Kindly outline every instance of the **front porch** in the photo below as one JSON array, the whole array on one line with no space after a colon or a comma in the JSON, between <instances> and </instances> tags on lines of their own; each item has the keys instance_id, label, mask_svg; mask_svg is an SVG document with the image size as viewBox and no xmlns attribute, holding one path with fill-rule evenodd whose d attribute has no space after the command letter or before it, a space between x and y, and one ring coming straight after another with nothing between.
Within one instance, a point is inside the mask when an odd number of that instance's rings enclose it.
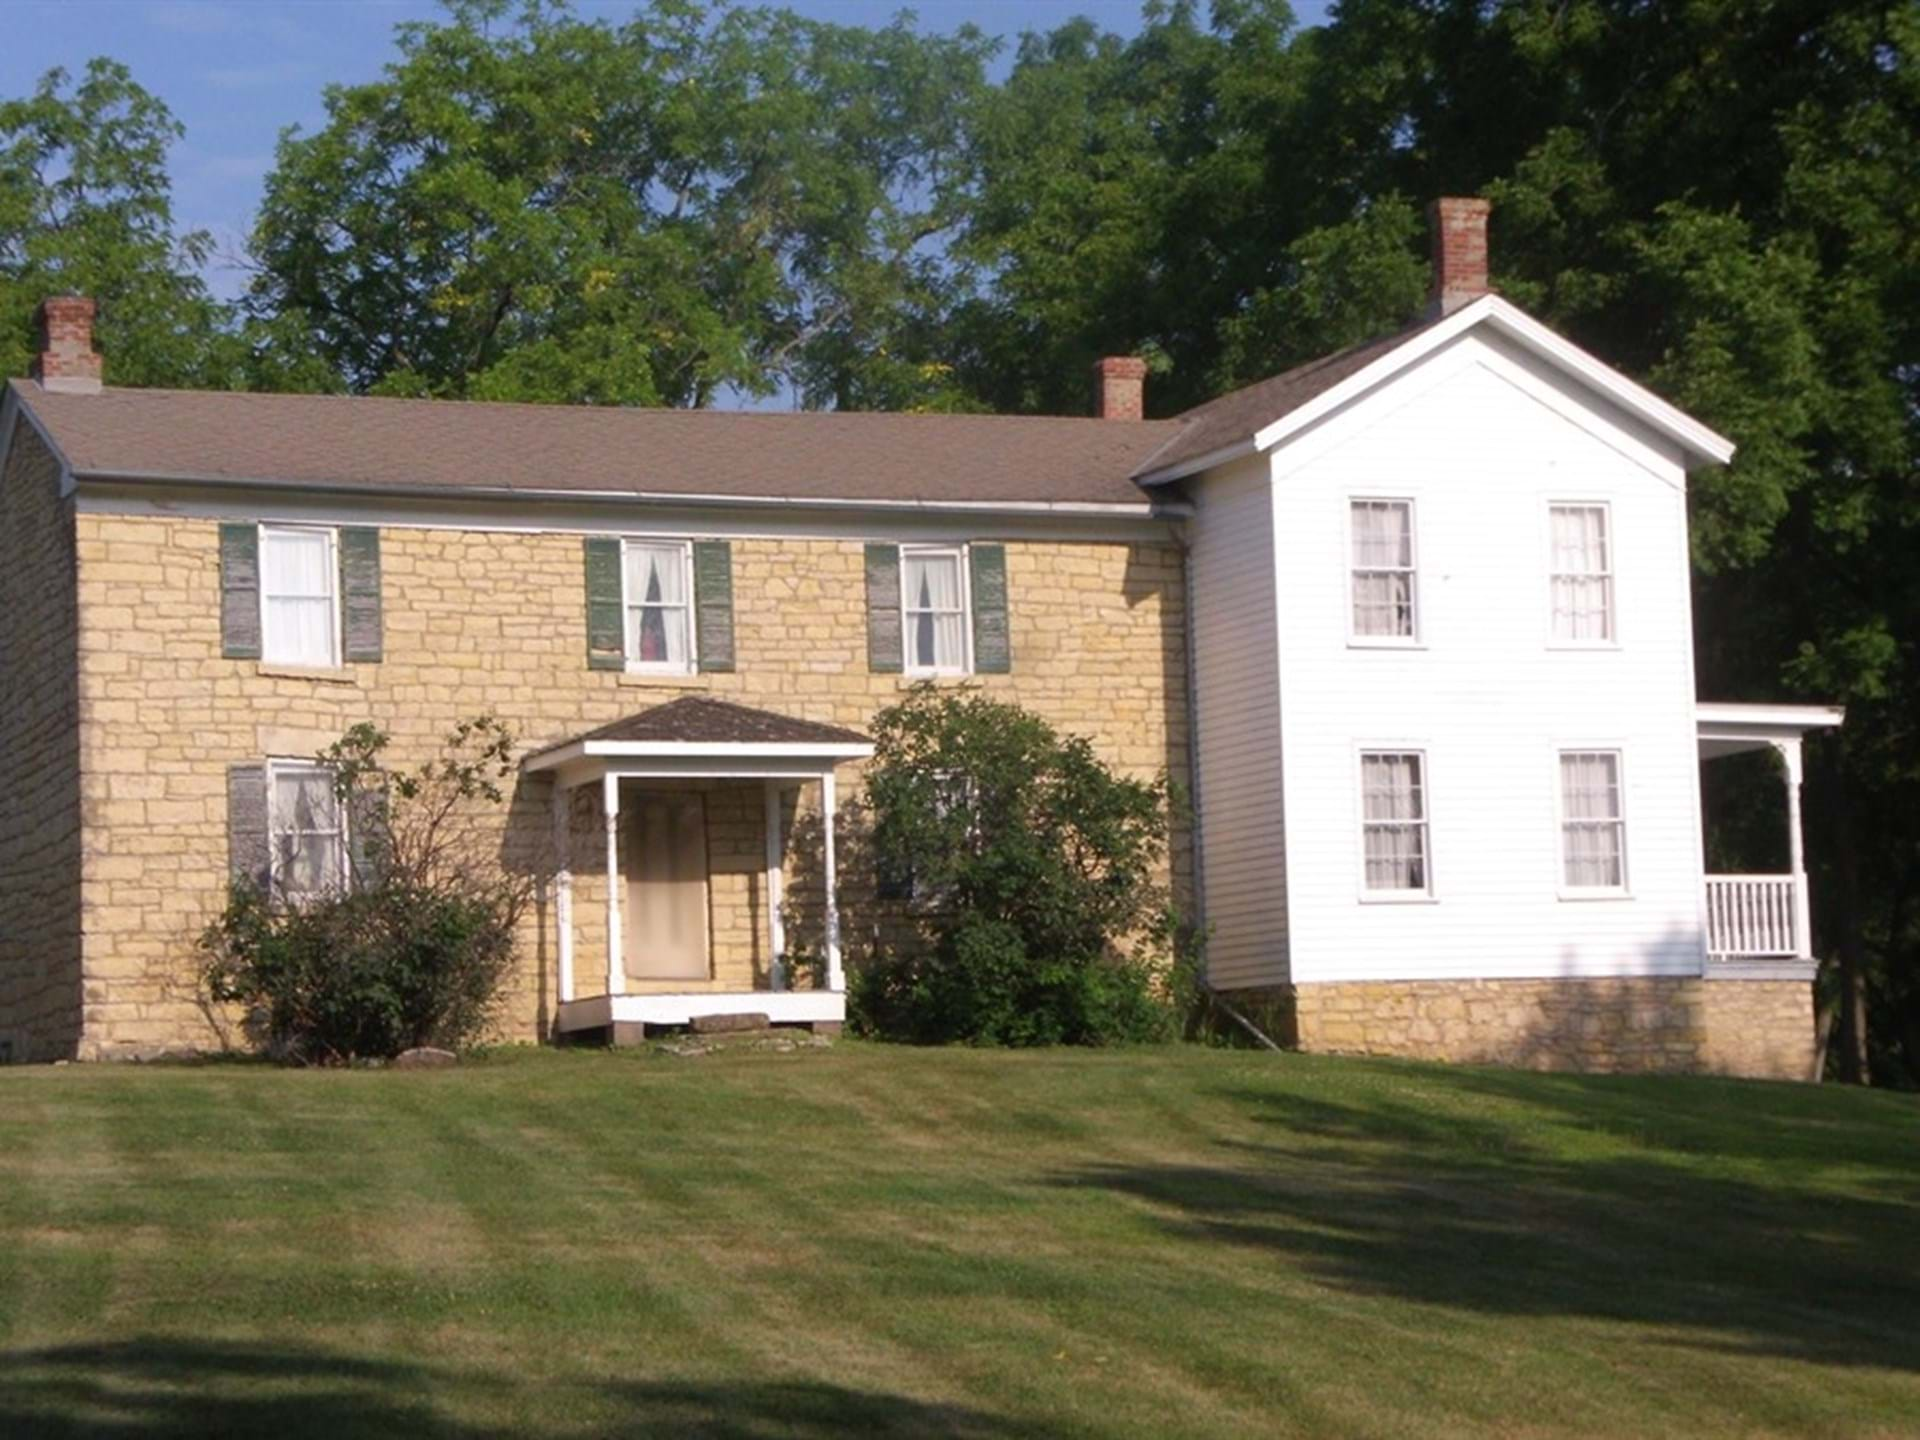
<instances>
[{"instance_id":1,"label":"front porch","mask_svg":"<svg viewBox=\"0 0 1920 1440\"><path fill-rule=\"evenodd\" d=\"M1780 757L1789 861L1786 873L1707 873L1703 899L1708 978L1812 979L1814 968L1801 810L1803 775L1802 742L1806 732L1837 727L1845 716L1840 707L1717 703L1703 702L1696 706L1699 753L1703 763L1742 753L1770 750Z\"/></svg>"},{"instance_id":2,"label":"front porch","mask_svg":"<svg viewBox=\"0 0 1920 1440\"><path fill-rule=\"evenodd\" d=\"M836 766L872 755L872 743L856 732L701 697L689 696L547 748L525 759L523 771L553 778L555 1037L583 1038L602 1031L617 1044L643 1035L648 1027L683 1027L705 1017L763 1015L773 1024L836 1027L846 1019L836 871ZM817 868L817 943L801 958L789 940L788 849L792 823L807 789L818 802L817 844L808 861ZM591 795L604 845L594 872L574 868L581 851L577 798ZM591 882L602 888L598 917L576 914L576 890Z\"/></svg>"}]
</instances>

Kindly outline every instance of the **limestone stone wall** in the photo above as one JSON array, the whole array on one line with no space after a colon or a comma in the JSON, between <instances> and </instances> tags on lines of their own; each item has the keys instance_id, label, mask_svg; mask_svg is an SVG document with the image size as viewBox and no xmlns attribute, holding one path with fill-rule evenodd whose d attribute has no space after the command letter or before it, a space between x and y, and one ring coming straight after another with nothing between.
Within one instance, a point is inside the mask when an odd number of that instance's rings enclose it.
<instances>
[{"instance_id":1,"label":"limestone stone wall","mask_svg":"<svg viewBox=\"0 0 1920 1440\"><path fill-rule=\"evenodd\" d=\"M1640 977L1613 979L1471 980L1320 983L1228 996L1229 1002L1248 1007L1283 1041L1313 1052L1372 1055L1585 1072L1702 1072L1793 1080L1808 1079L1814 1043L1810 985L1804 982Z\"/></svg>"},{"instance_id":2,"label":"limestone stone wall","mask_svg":"<svg viewBox=\"0 0 1920 1440\"><path fill-rule=\"evenodd\" d=\"M224 774L230 764L309 755L364 719L392 732L397 763L424 759L454 722L491 709L535 747L688 693L706 692L795 716L862 728L907 688L901 677L868 673L861 540L741 539L733 543L737 665L735 673L663 680L587 669L581 537L399 527L382 529L384 660L318 676L220 657L218 525L209 519L78 516L87 1000L82 1055L135 1056L218 1044L221 1026L195 1003L193 940L222 902L226 871ZM1085 543L1007 543L1013 673L970 682L1040 712L1062 729L1088 735L1107 759L1143 777L1166 769L1185 782L1184 595L1179 554L1172 542ZM715 985L728 986L765 973L764 843L758 790L736 786L709 795ZM497 837L501 861L541 882L523 933L523 966L504 1013L507 1038L542 1037L552 1017L555 960L547 884L553 859L549 782L539 777L519 783ZM578 795L572 816L579 993L596 993L604 968L604 837L595 801ZM878 922L861 905L871 882L859 872L858 774L843 767L843 923L851 955ZM818 826L813 786L789 815L793 936L802 945L817 928L818 882L806 869ZM1185 835L1172 858L1176 886L1188 879Z\"/></svg>"},{"instance_id":3,"label":"limestone stone wall","mask_svg":"<svg viewBox=\"0 0 1920 1440\"><path fill-rule=\"evenodd\" d=\"M15 427L0 488L0 1001L0 1059L47 1060L69 1057L78 1045L82 1010L79 757L79 698L76 671L75 507L58 493L58 463L23 419Z\"/></svg>"}]
</instances>

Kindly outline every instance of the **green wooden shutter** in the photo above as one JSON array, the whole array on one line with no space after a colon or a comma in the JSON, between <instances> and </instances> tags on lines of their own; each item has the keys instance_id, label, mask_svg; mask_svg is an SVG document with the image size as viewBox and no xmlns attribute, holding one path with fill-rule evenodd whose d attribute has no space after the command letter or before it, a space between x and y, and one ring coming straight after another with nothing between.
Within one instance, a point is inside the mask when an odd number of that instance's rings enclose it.
<instances>
[{"instance_id":1,"label":"green wooden shutter","mask_svg":"<svg viewBox=\"0 0 1920 1440\"><path fill-rule=\"evenodd\" d=\"M267 770L263 764L230 765L227 776L229 866L230 881L237 884L250 884L265 894L270 884L270 850Z\"/></svg>"},{"instance_id":2,"label":"green wooden shutter","mask_svg":"<svg viewBox=\"0 0 1920 1440\"><path fill-rule=\"evenodd\" d=\"M976 544L969 546L974 670L979 673L1009 673L1011 664L1005 546L998 544Z\"/></svg>"},{"instance_id":3,"label":"green wooden shutter","mask_svg":"<svg viewBox=\"0 0 1920 1440\"><path fill-rule=\"evenodd\" d=\"M379 884L392 848L388 826L389 800L387 786L380 785L353 786L345 801L348 844L352 887L358 889Z\"/></svg>"},{"instance_id":4,"label":"green wooden shutter","mask_svg":"<svg viewBox=\"0 0 1920 1440\"><path fill-rule=\"evenodd\" d=\"M903 669L903 640L901 606L899 546L871 543L865 546L865 580L867 615L869 669L875 673L900 673Z\"/></svg>"},{"instance_id":5,"label":"green wooden shutter","mask_svg":"<svg viewBox=\"0 0 1920 1440\"><path fill-rule=\"evenodd\" d=\"M223 523L219 528L222 652L224 657L258 659L262 656L258 526L250 523Z\"/></svg>"},{"instance_id":6,"label":"green wooden shutter","mask_svg":"<svg viewBox=\"0 0 1920 1440\"><path fill-rule=\"evenodd\" d=\"M618 538L589 537L584 540L588 665L590 669L619 670L625 666L625 627L622 572L623 560L622 542Z\"/></svg>"},{"instance_id":7,"label":"green wooden shutter","mask_svg":"<svg viewBox=\"0 0 1920 1440\"><path fill-rule=\"evenodd\" d=\"M702 672L732 672L735 668L734 609L730 542L695 541L692 548L697 636L697 667Z\"/></svg>"},{"instance_id":8,"label":"green wooden shutter","mask_svg":"<svg viewBox=\"0 0 1920 1440\"><path fill-rule=\"evenodd\" d=\"M343 527L338 534L343 647L344 659L350 662L378 662L382 659L383 633L380 547L380 530L372 527Z\"/></svg>"}]
</instances>

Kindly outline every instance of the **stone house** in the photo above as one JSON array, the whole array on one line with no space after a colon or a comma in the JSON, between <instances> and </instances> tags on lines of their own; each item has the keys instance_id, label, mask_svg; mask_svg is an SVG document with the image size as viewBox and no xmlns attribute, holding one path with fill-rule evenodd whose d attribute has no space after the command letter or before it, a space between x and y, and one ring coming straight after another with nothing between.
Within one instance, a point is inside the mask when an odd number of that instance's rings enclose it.
<instances>
[{"instance_id":1,"label":"stone house","mask_svg":"<svg viewBox=\"0 0 1920 1440\"><path fill-rule=\"evenodd\" d=\"M342 882L352 835L315 753L363 719L420 757L458 720L495 712L527 743L498 853L537 881L503 1027L514 1039L612 1033L731 1011L820 1026L842 1020L846 969L881 932L873 880L848 829L872 716L916 683L971 685L1031 708L1133 774L1168 774L1191 794L1196 825L1171 837L1171 882L1211 931L1211 984L1300 1047L1540 1064L1805 1075L1812 1055L1811 956L1797 814L1800 735L1841 718L1825 708L1698 705L1693 690L1684 493L1689 469L1726 462L1733 446L1488 291L1483 201L1438 202L1435 298L1414 326L1165 419L1145 419L1145 365L1130 356L1099 361L1092 417L708 413L106 388L84 298L48 300L39 365L0 404L0 762L10 769L0 833L0 1051L14 1059L146 1057L221 1043L194 992L194 942L238 873L293 897ZM1781 876L1704 875L1698 763L1757 746L1783 755L1795 863Z\"/></svg>"}]
</instances>

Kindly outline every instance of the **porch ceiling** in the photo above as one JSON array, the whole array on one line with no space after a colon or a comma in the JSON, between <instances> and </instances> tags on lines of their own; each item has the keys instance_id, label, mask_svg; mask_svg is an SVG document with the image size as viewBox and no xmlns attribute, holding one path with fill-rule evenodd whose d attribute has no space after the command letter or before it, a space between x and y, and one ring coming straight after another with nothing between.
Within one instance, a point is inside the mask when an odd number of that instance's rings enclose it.
<instances>
[{"instance_id":1,"label":"porch ceiling","mask_svg":"<svg viewBox=\"0 0 1920 1440\"><path fill-rule=\"evenodd\" d=\"M1727 702L1701 702L1696 705L1696 722L1700 755L1704 760L1797 742L1808 732L1836 727L1844 721L1844 707L1808 705L1747 704Z\"/></svg>"}]
</instances>

